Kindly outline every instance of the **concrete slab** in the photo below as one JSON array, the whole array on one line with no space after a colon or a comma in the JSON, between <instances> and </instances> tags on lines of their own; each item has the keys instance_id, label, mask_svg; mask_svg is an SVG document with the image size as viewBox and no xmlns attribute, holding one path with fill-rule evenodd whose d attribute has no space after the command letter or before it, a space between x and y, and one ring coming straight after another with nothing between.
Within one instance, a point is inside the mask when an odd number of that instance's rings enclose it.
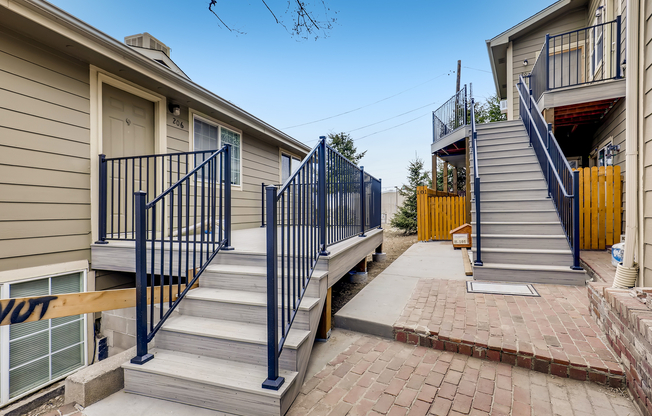
<instances>
[{"instance_id":1,"label":"concrete slab","mask_svg":"<svg viewBox=\"0 0 652 416\"><path fill-rule=\"evenodd\" d=\"M336 327L393 339L393 325L400 316L420 279L463 280L468 280L464 270L461 251L453 249L452 245L449 241L441 242L415 243L379 275L339 311L335 314L334 321Z\"/></svg>"}]
</instances>

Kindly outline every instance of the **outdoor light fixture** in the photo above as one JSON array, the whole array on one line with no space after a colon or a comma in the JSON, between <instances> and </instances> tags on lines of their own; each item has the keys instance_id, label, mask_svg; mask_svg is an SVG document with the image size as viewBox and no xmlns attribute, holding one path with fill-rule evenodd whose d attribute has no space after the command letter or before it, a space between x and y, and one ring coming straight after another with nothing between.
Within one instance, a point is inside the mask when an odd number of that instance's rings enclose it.
<instances>
[{"instance_id":1,"label":"outdoor light fixture","mask_svg":"<svg viewBox=\"0 0 652 416\"><path fill-rule=\"evenodd\" d=\"M169 107L169 111L175 116L179 116L180 114L180 106L177 104L170 104Z\"/></svg>"},{"instance_id":2,"label":"outdoor light fixture","mask_svg":"<svg viewBox=\"0 0 652 416\"><path fill-rule=\"evenodd\" d=\"M601 6L597 8L595 15L596 17L600 17L602 13L602 10L604 6Z\"/></svg>"},{"instance_id":3,"label":"outdoor light fixture","mask_svg":"<svg viewBox=\"0 0 652 416\"><path fill-rule=\"evenodd\" d=\"M523 62L523 66L527 66L528 65L528 61L526 58Z\"/></svg>"}]
</instances>

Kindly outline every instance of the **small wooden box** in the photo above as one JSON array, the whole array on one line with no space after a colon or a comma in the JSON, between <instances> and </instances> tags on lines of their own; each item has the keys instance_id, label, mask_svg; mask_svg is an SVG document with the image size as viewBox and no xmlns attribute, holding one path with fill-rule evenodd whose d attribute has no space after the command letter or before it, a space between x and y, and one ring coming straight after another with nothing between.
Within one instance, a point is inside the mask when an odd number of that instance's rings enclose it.
<instances>
[{"instance_id":1,"label":"small wooden box","mask_svg":"<svg viewBox=\"0 0 652 416\"><path fill-rule=\"evenodd\" d=\"M455 249L466 248L472 248L472 237L471 239L472 228L470 224L464 224L450 231L450 233L452 236L452 244Z\"/></svg>"}]
</instances>

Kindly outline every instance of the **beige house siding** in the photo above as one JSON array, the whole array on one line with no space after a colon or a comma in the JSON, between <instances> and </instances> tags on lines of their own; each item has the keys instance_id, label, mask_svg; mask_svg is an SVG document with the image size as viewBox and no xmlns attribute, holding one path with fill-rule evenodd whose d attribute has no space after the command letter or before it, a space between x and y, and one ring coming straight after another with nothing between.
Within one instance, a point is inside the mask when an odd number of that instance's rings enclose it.
<instances>
[{"instance_id":1,"label":"beige house siding","mask_svg":"<svg viewBox=\"0 0 652 416\"><path fill-rule=\"evenodd\" d=\"M44 48L31 41L7 31L0 31L0 271L79 260L90 260L90 140L89 67L66 56Z\"/></svg>"},{"instance_id":2,"label":"beige house siding","mask_svg":"<svg viewBox=\"0 0 652 416\"><path fill-rule=\"evenodd\" d=\"M643 128L644 148L641 152L643 159L642 186L644 194L640 196L644 198L643 203L643 219L644 223L639 225L644 227L643 240L644 248L644 256L645 262L641 271L643 279L644 285L649 285L652 280L652 49L652 0L646 0L644 9L645 11L645 21L644 26L640 28L642 35L641 42L644 42L645 55L639 58L643 60L644 72L640 75L644 78L638 82L643 82L643 99L644 103L643 108Z\"/></svg>"},{"instance_id":3,"label":"beige house siding","mask_svg":"<svg viewBox=\"0 0 652 416\"><path fill-rule=\"evenodd\" d=\"M519 94L516 85L519 81L519 75L527 75L531 72L536 60L536 58L544 43L546 34L554 35L586 27L587 8L581 8L566 14L548 25L537 29L519 38L512 41L512 74L511 85L513 97L511 108L512 119L519 119ZM523 65L524 60L528 60L528 66ZM511 88L508 84L507 88Z\"/></svg>"}]
</instances>

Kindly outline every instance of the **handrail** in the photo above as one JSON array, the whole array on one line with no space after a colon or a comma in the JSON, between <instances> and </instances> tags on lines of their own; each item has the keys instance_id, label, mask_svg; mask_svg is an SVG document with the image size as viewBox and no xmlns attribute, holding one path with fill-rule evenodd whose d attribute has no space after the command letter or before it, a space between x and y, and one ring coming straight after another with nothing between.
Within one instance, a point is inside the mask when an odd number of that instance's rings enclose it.
<instances>
[{"instance_id":1,"label":"handrail","mask_svg":"<svg viewBox=\"0 0 652 416\"><path fill-rule=\"evenodd\" d=\"M613 21L605 22L555 35L546 35L544 45L531 71L532 81L531 86L535 100L538 101L544 92L565 87L583 85L613 79L622 79L621 68L621 16L617 16Z\"/></svg>"},{"instance_id":2,"label":"handrail","mask_svg":"<svg viewBox=\"0 0 652 416\"><path fill-rule=\"evenodd\" d=\"M481 257L481 182L478 164L477 137L477 133L475 117L475 107L474 98L471 96L470 107L470 115L471 131L473 155L474 183L474 194L476 219L475 223L476 245L476 257L474 263L475 266L484 266Z\"/></svg>"},{"instance_id":3,"label":"handrail","mask_svg":"<svg viewBox=\"0 0 652 416\"><path fill-rule=\"evenodd\" d=\"M216 150L185 152L108 158L104 155L99 155L99 193L98 244L106 244L108 240L116 240L135 241L135 207L134 192L144 189L151 196L160 195L167 179L168 186L172 187L186 176L193 166L197 166L204 160L212 155Z\"/></svg>"},{"instance_id":4,"label":"handrail","mask_svg":"<svg viewBox=\"0 0 652 416\"><path fill-rule=\"evenodd\" d=\"M581 270L579 263L579 172L572 170L557 141L552 131L552 126L546 122L538 108L531 89L528 89L521 75L517 87L519 95L519 112L529 137L530 143L534 150L547 183L548 195L552 199L560 219L561 224L572 252L573 260L572 269ZM572 194L567 191L572 188Z\"/></svg>"},{"instance_id":5,"label":"handrail","mask_svg":"<svg viewBox=\"0 0 652 416\"><path fill-rule=\"evenodd\" d=\"M279 189L274 185L266 186L267 296L267 321L268 377L263 383L262 388L278 390L285 380L279 374L279 357L320 257L329 255L328 246L355 236L364 237L367 231L380 227L381 216L380 209L381 181L366 173L362 167L358 167L328 145L323 136L320 141L302 162L299 167Z\"/></svg>"},{"instance_id":6,"label":"handrail","mask_svg":"<svg viewBox=\"0 0 652 416\"><path fill-rule=\"evenodd\" d=\"M147 191L135 191L135 240L136 262L136 290L137 304L136 309L137 355L130 362L142 365L154 357L147 351L147 344L152 341L159 330L220 250L231 250L231 144L226 144L220 150L215 151L166 190L147 204ZM162 295L158 307L158 318L155 312L155 287L159 283L161 292L166 283L171 290L167 305ZM176 283L178 295L175 299L172 295L172 286ZM148 309L147 300L148 285L152 301ZM182 230L185 224L186 234L179 232L175 233L173 229ZM191 224L195 226L190 233ZM150 258L148 263L148 249Z\"/></svg>"},{"instance_id":7,"label":"handrail","mask_svg":"<svg viewBox=\"0 0 652 416\"><path fill-rule=\"evenodd\" d=\"M468 114L467 87L465 84L464 88L457 92L449 99L432 113L433 119L433 143L438 141L462 127L468 124L467 116Z\"/></svg>"}]
</instances>

